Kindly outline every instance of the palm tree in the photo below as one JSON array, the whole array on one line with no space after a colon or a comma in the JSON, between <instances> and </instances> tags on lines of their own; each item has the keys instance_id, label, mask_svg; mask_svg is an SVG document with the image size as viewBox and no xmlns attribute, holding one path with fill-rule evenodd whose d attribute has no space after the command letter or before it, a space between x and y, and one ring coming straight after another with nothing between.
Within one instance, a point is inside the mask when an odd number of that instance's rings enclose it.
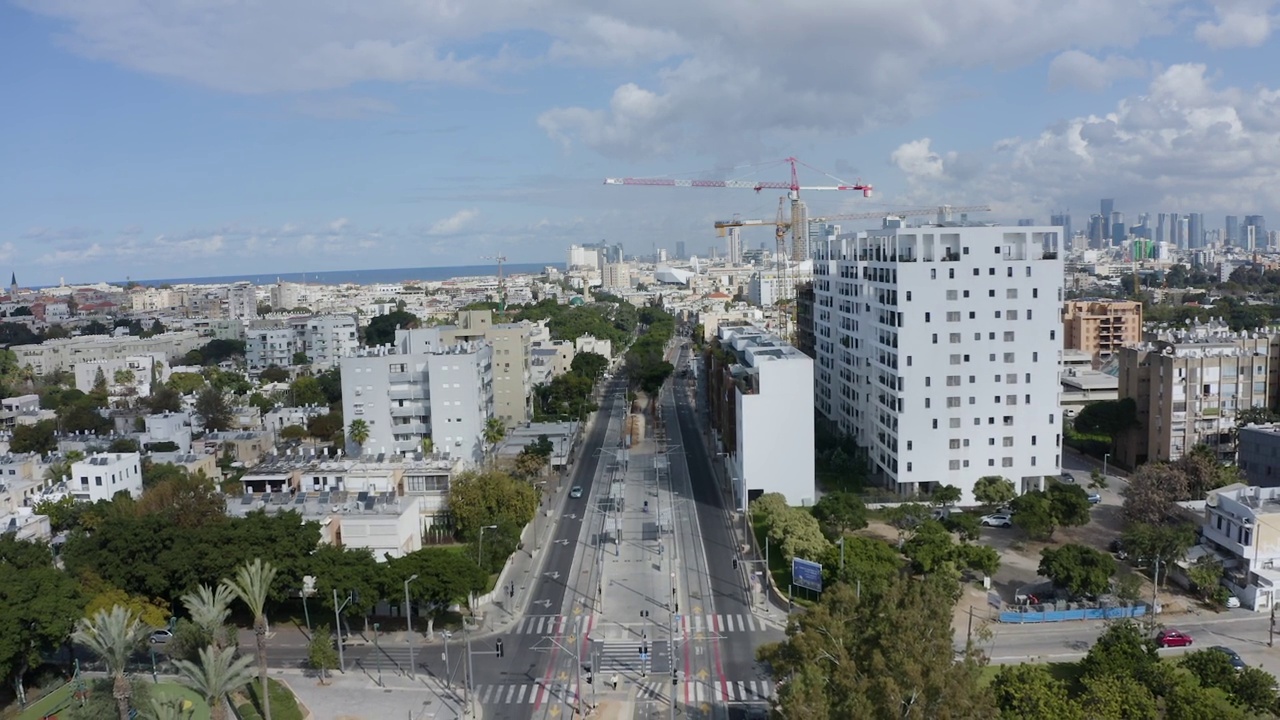
<instances>
[{"instance_id":1,"label":"palm tree","mask_svg":"<svg viewBox=\"0 0 1280 720\"><path fill-rule=\"evenodd\" d=\"M487 453L491 453L496 449L496 445L504 439L506 433L506 429L504 424L501 419L495 417L491 417L486 420L484 431L484 438L487 448Z\"/></svg>"},{"instance_id":2,"label":"palm tree","mask_svg":"<svg viewBox=\"0 0 1280 720\"><path fill-rule=\"evenodd\" d=\"M180 698L172 698L164 699L150 698L148 708L144 709L140 716L148 720L190 720L192 713L183 707L184 699Z\"/></svg>"},{"instance_id":3,"label":"palm tree","mask_svg":"<svg viewBox=\"0 0 1280 720\"><path fill-rule=\"evenodd\" d=\"M226 720L226 695L231 691L253 680L253 658L249 656L235 658L236 652L233 648L217 649L209 646L200 650L198 663L185 660L174 660L173 664L189 685L204 697L209 707L212 720Z\"/></svg>"},{"instance_id":4,"label":"palm tree","mask_svg":"<svg viewBox=\"0 0 1280 720\"><path fill-rule=\"evenodd\" d=\"M226 584L215 586L201 585L196 590L181 597L181 601L190 615L193 623L206 633L214 647L219 650L231 645L226 630L227 622L230 615L230 606L235 594Z\"/></svg>"},{"instance_id":5,"label":"palm tree","mask_svg":"<svg viewBox=\"0 0 1280 720\"><path fill-rule=\"evenodd\" d=\"M119 605L114 605L110 610L100 609L90 618L82 618L71 636L74 642L81 645L102 659L113 679L113 696L117 703L120 720L129 720L130 709L131 685L125 673L125 666L131 654L141 645L150 631L131 611Z\"/></svg>"},{"instance_id":6,"label":"palm tree","mask_svg":"<svg viewBox=\"0 0 1280 720\"><path fill-rule=\"evenodd\" d=\"M223 584L243 602L254 616L254 625L258 671L261 688L262 713L264 720L271 720L268 686L267 651L266 644L267 623L265 613L265 606L271 585L277 573L277 569L268 562L255 558L252 562L239 567L234 580L223 580Z\"/></svg>"},{"instance_id":7,"label":"palm tree","mask_svg":"<svg viewBox=\"0 0 1280 720\"><path fill-rule=\"evenodd\" d=\"M368 441L370 434L369 424L364 420L358 418L351 421L348 431L348 436L353 443L359 447L362 453L364 443Z\"/></svg>"}]
</instances>

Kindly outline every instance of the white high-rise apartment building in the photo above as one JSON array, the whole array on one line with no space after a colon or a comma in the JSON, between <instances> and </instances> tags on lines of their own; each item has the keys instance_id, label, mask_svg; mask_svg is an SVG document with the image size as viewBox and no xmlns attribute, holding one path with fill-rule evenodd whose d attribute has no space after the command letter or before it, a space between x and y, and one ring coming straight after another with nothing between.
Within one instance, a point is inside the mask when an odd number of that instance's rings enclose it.
<instances>
[{"instance_id":1,"label":"white high-rise apartment building","mask_svg":"<svg viewBox=\"0 0 1280 720\"><path fill-rule=\"evenodd\" d=\"M246 347L246 360L251 370L260 370L272 365L286 367L293 364L294 355L300 352L305 354L313 368L322 371L336 366L339 359L355 352L359 348L358 327L353 315L313 315L250 321L245 333Z\"/></svg>"},{"instance_id":2,"label":"white high-rise apartment building","mask_svg":"<svg viewBox=\"0 0 1280 720\"><path fill-rule=\"evenodd\" d=\"M257 317L257 287L250 282L237 282L228 288L227 303L227 317L242 319L252 319Z\"/></svg>"},{"instance_id":3,"label":"white high-rise apartment building","mask_svg":"<svg viewBox=\"0 0 1280 720\"><path fill-rule=\"evenodd\" d=\"M889 228L841 237L822 251L815 268L815 407L867 449L877 480L901 493L926 492L941 484L958 486L971 503L974 483L983 476L998 475L1013 481L1019 492L1042 487L1042 477L1058 475L1061 465L1060 354L1063 344L1060 314L1064 266L1056 254L1044 252L1044 241L1061 229L1047 226L1016 227L943 225Z\"/></svg>"}]
</instances>

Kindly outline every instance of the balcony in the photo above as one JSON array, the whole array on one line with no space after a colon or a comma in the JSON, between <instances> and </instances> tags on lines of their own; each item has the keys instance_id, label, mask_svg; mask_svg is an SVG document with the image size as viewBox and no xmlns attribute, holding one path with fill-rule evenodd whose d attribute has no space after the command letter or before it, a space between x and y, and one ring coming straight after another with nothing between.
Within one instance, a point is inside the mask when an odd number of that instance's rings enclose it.
<instances>
[{"instance_id":1,"label":"balcony","mask_svg":"<svg viewBox=\"0 0 1280 720\"><path fill-rule=\"evenodd\" d=\"M417 387L409 387L405 388L393 388L388 391L388 397L392 400L416 400L425 401L429 399L425 388Z\"/></svg>"}]
</instances>

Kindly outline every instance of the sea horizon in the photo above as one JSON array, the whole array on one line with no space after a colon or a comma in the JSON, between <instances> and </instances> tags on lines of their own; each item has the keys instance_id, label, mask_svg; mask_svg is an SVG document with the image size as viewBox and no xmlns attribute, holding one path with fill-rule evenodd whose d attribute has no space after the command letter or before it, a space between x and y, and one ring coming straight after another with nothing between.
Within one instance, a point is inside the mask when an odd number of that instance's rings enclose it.
<instances>
[{"instance_id":1,"label":"sea horizon","mask_svg":"<svg viewBox=\"0 0 1280 720\"><path fill-rule=\"evenodd\" d=\"M130 282L144 286L191 284L199 285L228 284L247 281L255 285L266 285L278 282L307 283L326 285L352 284L367 285L386 283L400 283L412 281L437 282L459 277L496 276L498 267L494 264L479 265L318 271L312 272L270 272L234 275L177 278L137 279L110 281L111 284L122 286ZM540 274L544 268L563 264L552 262L533 263L511 263L503 265L503 276L522 274Z\"/></svg>"}]
</instances>

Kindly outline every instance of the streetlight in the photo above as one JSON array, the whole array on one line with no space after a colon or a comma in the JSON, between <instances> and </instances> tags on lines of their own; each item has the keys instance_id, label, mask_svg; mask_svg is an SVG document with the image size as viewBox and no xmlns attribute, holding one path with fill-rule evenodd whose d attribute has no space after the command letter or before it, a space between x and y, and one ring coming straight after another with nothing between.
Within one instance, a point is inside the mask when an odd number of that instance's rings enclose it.
<instances>
[{"instance_id":1,"label":"streetlight","mask_svg":"<svg viewBox=\"0 0 1280 720\"><path fill-rule=\"evenodd\" d=\"M1103 479L1105 482L1107 475L1107 465L1110 455L1109 453L1104 454L1103 471Z\"/></svg>"},{"instance_id":2,"label":"streetlight","mask_svg":"<svg viewBox=\"0 0 1280 720\"><path fill-rule=\"evenodd\" d=\"M494 525L483 526L480 528L478 544L478 563L483 568L482 552L483 544L483 535L485 530L497 529L498 525L494 524Z\"/></svg>"},{"instance_id":3,"label":"streetlight","mask_svg":"<svg viewBox=\"0 0 1280 720\"><path fill-rule=\"evenodd\" d=\"M383 686L381 667L381 653L378 644L378 635L380 628L380 623L374 623L373 628L374 634L375 656L377 664L377 670L378 678L377 683L379 687Z\"/></svg>"},{"instance_id":4,"label":"streetlight","mask_svg":"<svg viewBox=\"0 0 1280 720\"><path fill-rule=\"evenodd\" d=\"M410 584L419 578L419 575L414 574L404 581L405 608L407 623L407 638L409 645L409 676L414 679L415 666L414 655L414 645L412 623L412 607L410 602L409 589Z\"/></svg>"}]
</instances>

